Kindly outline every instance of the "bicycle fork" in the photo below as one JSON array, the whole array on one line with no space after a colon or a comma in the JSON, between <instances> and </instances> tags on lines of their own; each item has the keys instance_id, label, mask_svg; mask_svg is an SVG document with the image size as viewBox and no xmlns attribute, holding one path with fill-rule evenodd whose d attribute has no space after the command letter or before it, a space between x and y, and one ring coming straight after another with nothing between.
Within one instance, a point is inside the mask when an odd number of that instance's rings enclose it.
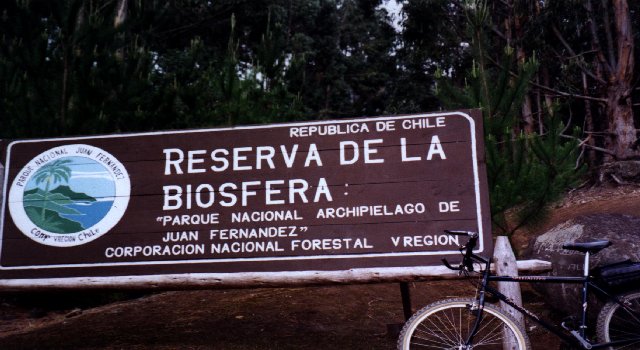
<instances>
[{"instance_id":1,"label":"bicycle fork","mask_svg":"<svg viewBox=\"0 0 640 350\"><path fill-rule=\"evenodd\" d=\"M485 300L485 290L489 281L490 261L484 259L485 267L481 284L478 290L478 295L471 305L469 305L469 310L471 314L476 316L476 319L472 328L468 335L464 345L459 346L459 350L473 350L473 340L480 327L481 322L483 317L483 311Z\"/></svg>"},{"instance_id":2,"label":"bicycle fork","mask_svg":"<svg viewBox=\"0 0 640 350\"><path fill-rule=\"evenodd\" d=\"M470 313L476 317L473 327L469 333L464 345L460 345L457 350L473 350L473 340L480 326L481 321L482 323L483 313L484 297L485 293L483 289L479 293L479 297L475 300L474 300L472 304L468 305Z\"/></svg>"}]
</instances>

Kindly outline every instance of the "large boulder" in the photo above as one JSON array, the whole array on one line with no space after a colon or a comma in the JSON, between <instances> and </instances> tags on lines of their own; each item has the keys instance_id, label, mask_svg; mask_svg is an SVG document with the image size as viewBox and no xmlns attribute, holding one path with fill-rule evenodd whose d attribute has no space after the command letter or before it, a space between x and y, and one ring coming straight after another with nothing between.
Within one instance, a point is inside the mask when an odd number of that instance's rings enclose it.
<instances>
[{"instance_id":1,"label":"large boulder","mask_svg":"<svg viewBox=\"0 0 640 350\"><path fill-rule=\"evenodd\" d=\"M629 259L640 262L640 217L617 214L595 214L575 218L563 223L536 238L528 255L533 259L540 259L552 262L553 268L549 275L560 276L582 276L584 254L563 249L563 244L574 242L586 242L605 239L612 241L613 245L590 257L591 268ZM535 285L536 289L545 295L547 302L567 315L578 315L580 311L580 285L574 284L550 284L543 283Z\"/></svg>"}]
</instances>

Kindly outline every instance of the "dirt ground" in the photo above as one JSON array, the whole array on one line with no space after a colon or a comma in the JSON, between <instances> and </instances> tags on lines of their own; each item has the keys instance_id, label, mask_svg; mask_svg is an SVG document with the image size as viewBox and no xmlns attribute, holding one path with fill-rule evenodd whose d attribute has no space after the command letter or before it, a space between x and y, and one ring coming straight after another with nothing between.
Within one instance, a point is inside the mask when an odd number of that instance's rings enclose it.
<instances>
[{"instance_id":1,"label":"dirt ground","mask_svg":"<svg viewBox=\"0 0 640 350\"><path fill-rule=\"evenodd\" d=\"M403 321L402 303L398 283L382 284L288 288L225 290L173 291L152 294L112 292L0 294L0 349L267 349L394 349L399 327ZM640 215L640 188L636 187L604 188L577 191L568 195L563 202L557 204L548 220L539 227L518 233L513 238L515 249L524 252L531 237L572 217L592 213L619 213ZM442 298L473 295L474 289L470 281L442 281L410 284L412 306L415 310ZM558 318L531 288L523 286L523 297L526 307L543 317ZM534 349L554 350L560 348L556 339L536 326L527 325Z\"/></svg>"}]
</instances>

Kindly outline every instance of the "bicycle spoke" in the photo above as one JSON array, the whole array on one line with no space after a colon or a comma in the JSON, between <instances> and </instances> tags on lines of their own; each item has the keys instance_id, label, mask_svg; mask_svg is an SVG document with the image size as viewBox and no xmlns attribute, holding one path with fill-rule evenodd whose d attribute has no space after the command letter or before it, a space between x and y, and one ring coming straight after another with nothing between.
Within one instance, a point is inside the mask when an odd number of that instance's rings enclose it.
<instances>
[{"instance_id":1,"label":"bicycle spoke","mask_svg":"<svg viewBox=\"0 0 640 350\"><path fill-rule=\"evenodd\" d=\"M403 330L399 342L399 348L404 350L413 349L424 349L457 350L464 348L471 333L477 321L477 315L471 311L469 305L475 301L466 299L454 299L438 302L419 311L408 323ZM528 341L524 332L505 315L501 311L490 305L486 305L482 312L483 317L478 325L478 329L470 345L475 350L503 350L503 345L507 344L503 332L513 336L513 349L526 350Z\"/></svg>"},{"instance_id":2,"label":"bicycle spoke","mask_svg":"<svg viewBox=\"0 0 640 350\"><path fill-rule=\"evenodd\" d=\"M640 342L635 342L630 344L629 344L619 348L617 348L617 350L632 349L637 349L637 347L636 345L640 343Z\"/></svg>"},{"instance_id":3,"label":"bicycle spoke","mask_svg":"<svg viewBox=\"0 0 640 350\"><path fill-rule=\"evenodd\" d=\"M423 324L420 325L420 332L432 335L443 341L443 344L451 345L458 344L450 335L452 331L445 331L441 325L444 326L444 325L440 318L436 316L432 318L431 317L427 319L431 327L436 328L433 330L429 327ZM435 321L439 321L437 322L441 324L436 324ZM426 330L422 330L423 327ZM418 331L418 329L415 330Z\"/></svg>"},{"instance_id":4,"label":"bicycle spoke","mask_svg":"<svg viewBox=\"0 0 640 350\"><path fill-rule=\"evenodd\" d=\"M606 349L615 350L635 350L639 348L640 342L640 306L640 293L636 292L631 292L618 298L626 305L624 307L617 303L609 302L603 309L598 320L598 338L600 342L605 343L623 341L627 340L630 343L611 346Z\"/></svg>"},{"instance_id":5,"label":"bicycle spoke","mask_svg":"<svg viewBox=\"0 0 640 350\"><path fill-rule=\"evenodd\" d=\"M420 335L414 333L414 337L420 340L437 344L446 345L442 348L453 348L464 344L467 339L463 339L462 330L455 325L461 323L463 316L463 308L458 308L458 318L461 322L456 322L455 310L450 310L451 312L447 314L447 310L442 310L435 313L430 317L425 320L428 324L422 324L416 329L416 333L420 333ZM419 344L412 341L412 344L423 346L437 347L429 344ZM437 339L428 338L426 336L431 336Z\"/></svg>"},{"instance_id":6,"label":"bicycle spoke","mask_svg":"<svg viewBox=\"0 0 640 350\"><path fill-rule=\"evenodd\" d=\"M450 346L457 344L449 338L441 336L443 333L433 330L426 328L426 330L420 330L420 333L425 336L419 336L414 333L414 338L424 341L431 342L444 345L447 347L452 347ZM427 336L432 336L437 339L430 338Z\"/></svg>"},{"instance_id":7,"label":"bicycle spoke","mask_svg":"<svg viewBox=\"0 0 640 350\"><path fill-rule=\"evenodd\" d=\"M461 331L459 328L457 333L456 331L455 331L457 327L455 326L455 322L448 317L446 310L445 310L444 314L446 318L451 327L449 328L451 331L453 335L453 336L458 338L458 343L463 345L464 341L462 338ZM451 315L453 319L453 317L455 316Z\"/></svg>"},{"instance_id":8,"label":"bicycle spoke","mask_svg":"<svg viewBox=\"0 0 640 350\"><path fill-rule=\"evenodd\" d=\"M481 331L483 331L487 329L491 323L498 323L489 331L488 331L480 341L476 342L477 345L497 344L499 343L493 343L494 341L503 339L503 329L498 329L503 327L503 323L498 320L497 322L493 322L498 318L492 318L491 321L486 324ZM480 330L479 333L480 335Z\"/></svg>"}]
</instances>

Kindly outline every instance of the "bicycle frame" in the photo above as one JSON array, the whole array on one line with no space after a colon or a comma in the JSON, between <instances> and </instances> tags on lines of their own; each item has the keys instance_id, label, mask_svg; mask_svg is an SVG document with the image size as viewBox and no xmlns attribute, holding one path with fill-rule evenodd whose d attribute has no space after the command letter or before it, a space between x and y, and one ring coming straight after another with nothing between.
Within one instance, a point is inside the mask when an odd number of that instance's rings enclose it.
<instances>
[{"instance_id":1,"label":"bicycle frame","mask_svg":"<svg viewBox=\"0 0 640 350\"><path fill-rule=\"evenodd\" d=\"M477 318L473 329L466 342L468 346L473 343L473 338L477 332L482 319L482 312L485 300L485 293L488 292L515 309L520 313L539 324L543 327L563 340L565 343L585 349L598 349L610 346L629 344L640 340L640 336L632 339L621 341L597 344L592 344L585 338L585 334L587 319L587 304L590 287L608 299L614 301L626 310L640 318L640 316L630 309L615 295L606 291L593 282L589 274L589 253L585 253L584 274L580 277L558 276L501 276L491 275L489 260L475 254L466 257L476 261L485 265L480 289L478 297L478 306L480 311ZM541 318L525 308L516 304L509 298L488 284L493 281L498 282L513 282L520 283L524 282L533 283L559 283L582 284L582 305L581 320L578 331L566 329L570 335L561 327L550 323Z\"/></svg>"}]
</instances>

